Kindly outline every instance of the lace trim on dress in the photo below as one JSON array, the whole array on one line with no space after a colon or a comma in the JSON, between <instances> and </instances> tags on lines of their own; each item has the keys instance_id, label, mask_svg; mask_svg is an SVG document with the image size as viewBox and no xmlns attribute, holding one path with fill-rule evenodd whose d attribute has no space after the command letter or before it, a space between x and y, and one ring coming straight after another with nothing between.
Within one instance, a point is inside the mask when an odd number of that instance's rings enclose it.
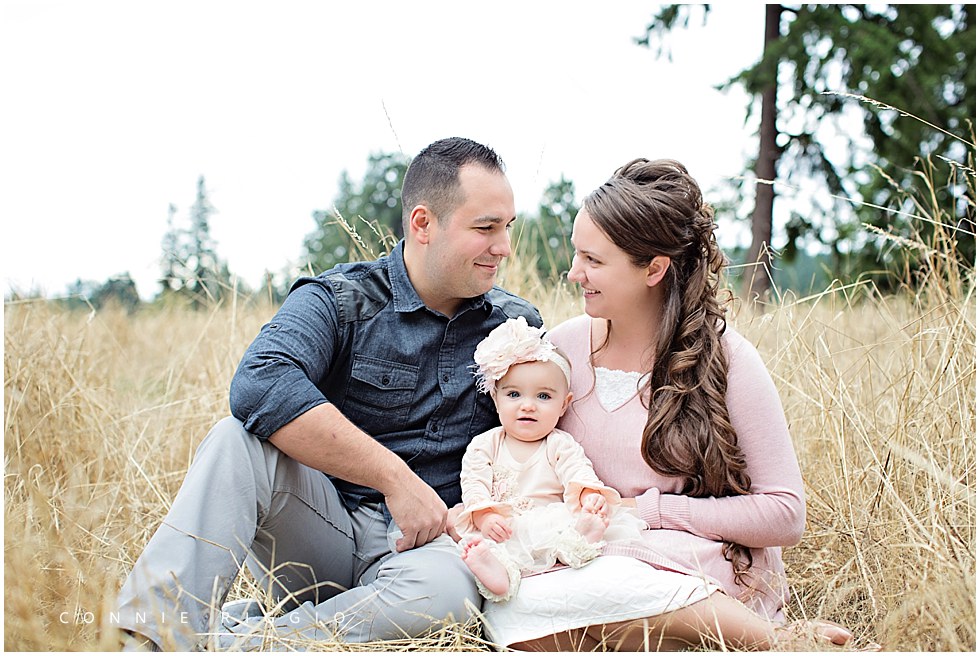
<instances>
[{"instance_id":1,"label":"lace trim on dress","mask_svg":"<svg viewBox=\"0 0 980 656\"><path fill-rule=\"evenodd\" d=\"M595 392L601 404L607 408L617 408L625 403L637 393L642 379L646 378L647 374L608 369L603 367L595 367L596 381Z\"/></svg>"}]
</instances>

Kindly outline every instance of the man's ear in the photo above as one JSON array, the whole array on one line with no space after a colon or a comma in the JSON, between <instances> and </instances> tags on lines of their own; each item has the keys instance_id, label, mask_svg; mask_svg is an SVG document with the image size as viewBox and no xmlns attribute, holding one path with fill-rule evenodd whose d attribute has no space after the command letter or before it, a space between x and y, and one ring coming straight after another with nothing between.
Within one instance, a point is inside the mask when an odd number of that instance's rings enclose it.
<instances>
[{"instance_id":1,"label":"man's ear","mask_svg":"<svg viewBox=\"0 0 980 656\"><path fill-rule=\"evenodd\" d=\"M647 268L647 286L654 287L660 283L663 278L666 274L671 264L671 259L667 256L656 256L651 261Z\"/></svg>"},{"instance_id":2,"label":"man's ear","mask_svg":"<svg viewBox=\"0 0 980 656\"><path fill-rule=\"evenodd\" d=\"M421 244L429 244L429 229L431 225L436 219L430 210L424 205L416 205L410 213L408 222L409 234L405 236Z\"/></svg>"}]
</instances>

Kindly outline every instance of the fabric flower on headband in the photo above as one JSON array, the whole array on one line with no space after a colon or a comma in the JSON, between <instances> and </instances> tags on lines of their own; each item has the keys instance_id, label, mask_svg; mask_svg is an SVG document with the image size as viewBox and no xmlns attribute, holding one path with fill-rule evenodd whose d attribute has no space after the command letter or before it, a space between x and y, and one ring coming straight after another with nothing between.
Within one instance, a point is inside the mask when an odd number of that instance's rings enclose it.
<instances>
[{"instance_id":1,"label":"fabric flower on headband","mask_svg":"<svg viewBox=\"0 0 980 656\"><path fill-rule=\"evenodd\" d=\"M524 317L509 319L490 332L478 345L474 355L478 390L492 395L497 381L504 377L510 368L516 364L535 361L551 361L556 363L565 375L566 379L570 379L570 371L568 363L555 351L556 347L544 337L544 329L529 326Z\"/></svg>"}]
</instances>

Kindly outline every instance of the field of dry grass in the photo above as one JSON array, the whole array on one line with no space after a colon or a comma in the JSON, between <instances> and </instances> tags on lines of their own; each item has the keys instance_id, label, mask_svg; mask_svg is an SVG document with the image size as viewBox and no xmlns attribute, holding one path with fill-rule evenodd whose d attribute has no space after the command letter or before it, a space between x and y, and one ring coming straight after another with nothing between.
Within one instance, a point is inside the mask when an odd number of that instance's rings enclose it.
<instances>
[{"instance_id":1,"label":"field of dry grass","mask_svg":"<svg viewBox=\"0 0 980 656\"><path fill-rule=\"evenodd\" d=\"M925 276L915 290L884 297L869 284L832 289L813 298L781 297L759 313L736 307L731 323L759 348L780 392L806 484L808 524L802 543L784 552L793 598L787 610L790 618L826 618L854 629L857 648L875 641L889 651L976 651L976 272L956 270L947 243L911 244L925 254ZM117 589L173 500L197 445L214 422L228 413L228 385L243 351L275 308L230 303L207 312L148 307L130 316L120 311L68 312L42 300L6 302L4 309L4 648L17 651L112 650L118 647L109 621ZM580 311L573 291L538 281L530 257L521 254L508 264L500 284L534 301L550 327ZM488 648L470 627L448 626L430 640L367 645L378 650L468 651ZM252 594L244 576L232 596ZM307 645L315 650L338 650L344 645Z\"/></svg>"},{"instance_id":2,"label":"field of dry grass","mask_svg":"<svg viewBox=\"0 0 980 656\"><path fill-rule=\"evenodd\" d=\"M815 299L783 299L765 314L737 313L733 324L759 347L780 390L806 481L809 524L802 544L785 552L793 593L790 616L831 618L853 628L859 640L880 642L887 650L975 651L976 439L976 305L972 286L952 293L947 286L935 285L915 296L880 297L867 287L836 290ZM130 316L120 312L66 313L40 301L7 303L4 318L5 647L9 650L114 649L112 632L104 631L115 592L173 498L196 446L212 423L227 413L227 387L241 353L274 309L270 307L222 307L209 312L149 309ZM574 299L560 289L541 287L512 267L505 282L538 302L549 326L576 312ZM414 648L457 650L480 649L481 641L463 631L446 630L440 638Z\"/></svg>"}]
</instances>

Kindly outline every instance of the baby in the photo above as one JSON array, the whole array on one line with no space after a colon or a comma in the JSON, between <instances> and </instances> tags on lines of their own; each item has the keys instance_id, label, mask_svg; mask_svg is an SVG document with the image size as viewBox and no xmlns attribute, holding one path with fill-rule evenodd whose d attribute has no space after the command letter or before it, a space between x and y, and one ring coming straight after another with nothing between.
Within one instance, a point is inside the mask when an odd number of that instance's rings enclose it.
<instances>
[{"instance_id":1,"label":"baby","mask_svg":"<svg viewBox=\"0 0 980 656\"><path fill-rule=\"evenodd\" d=\"M579 568L599 555L608 531L614 527L618 538L638 537L645 523L620 506L620 494L600 481L579 444L567 433L555 428L573 398L569 391L570 363L543 335L544 330L530 327L524 318L510 319L491 332L477 347L475 355L479 390L492 395L502 425L474 437L463 458L461 474L463 509L456 521L464 561L475 576L482 596L495 601L507 600L516 592L521 576L551 569L557 562Z\"/></svg>"}]
</instances>

